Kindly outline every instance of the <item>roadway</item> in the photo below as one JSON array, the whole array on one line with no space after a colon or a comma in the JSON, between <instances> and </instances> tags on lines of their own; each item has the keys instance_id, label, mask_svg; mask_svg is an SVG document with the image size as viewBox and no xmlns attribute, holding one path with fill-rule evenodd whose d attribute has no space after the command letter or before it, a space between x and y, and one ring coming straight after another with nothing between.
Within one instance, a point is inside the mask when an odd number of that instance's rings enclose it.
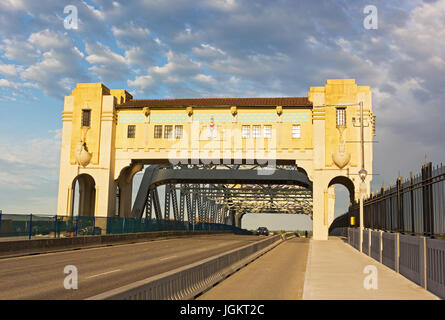
<instances>
[{"instance_id":1,"label":"roadway","mask_svg":"<svg viewBox=\"0 0 445 320\"><path fill-rule=\"evenodd\" d=\"M9 258L0 258L0 299L82 299L150 277L245 245L260 240L264 237L230 234L210 235L196 236L189 238L176 238L110 246ZM64 280L66 276L63 269L68 265L75 265L78 271L78 290L68 290L64 288Z\"/></svg>"},{"instance_id":2,"label":"roadway","mask_svg":"<svg viewBox=\"0 0 445 320\"><path fill-rule=\"evenodd\" d=\"M199 300L302 300L304 286L309 244L309 239L301 238L293 238L282 243L245 267L232 275L214 287L197 298Z\"/></svg>"}]
</instances>

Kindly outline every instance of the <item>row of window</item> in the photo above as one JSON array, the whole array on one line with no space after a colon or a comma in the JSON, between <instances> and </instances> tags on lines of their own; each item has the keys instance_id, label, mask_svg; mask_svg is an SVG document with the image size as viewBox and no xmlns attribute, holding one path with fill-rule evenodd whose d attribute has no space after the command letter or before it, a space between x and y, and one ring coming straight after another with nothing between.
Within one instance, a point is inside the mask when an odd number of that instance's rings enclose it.
<instances>
[{"instance_id":1,"label":"row of window","mask_svg":"<svg viewBox=\"0 0 445 320\"><path fill-rule=\"evenodd\" d=\"M272 126L270 125L264 125L263 128L263 135L261 135L261 125L243 125L242 128L242 138L262 138L260 137L267 138L272 138ZM301 138L301 126L299 125L292 125L292 138Z\"/></svg>"},{"instance_id":2,"label":"row of window","mask_svg":"<svg viewBox=\"0 0 445 320\"><path fill-rule=\"evenodd\" d=\"M337 108L336 117L337 126L346 126L346 108ZM81 121L83 126L89 127L91 122L91 109L82 109L82 117ZM164 129L164 138L168 138L172 137L173 131L173 125L166 125ZM252 125L252 137L260 137L261 129L261 125ZM177 125L179 126L175 126L175 138L182 138L182 134L183 130L182 125ZM263 130L264 138L271 138L271 126L265 125ZM155 138L162 138L162 125L155 125ZM244 138L250 137L250 126L243 126L243 136L245 132ZM292 131L294 138L294 131L295 133L299 132L299 125L294 125ZM131 129L134 136L135 127L134 125L129 125L129 135Z\"/></svg>"},{"instance_id":3,"label":"row of window","mask_svg":"<svg viewBox=\"0 0 445 320\"><path fill-rule=\"evenodd\" d=\"M166 139L181 139L183 136L183 125L154 125L154 138L157 139L163 138ZM243 125L241 133L242 138L262 138L272 138L272 125L264 125L261 131L261 125ZM301 125L292 125L292 138L301 138ZM135 138L136 125L128 125L127 130L127 138ZM215 136L213 130L208 130L208 136L214 138Z\"/></svg>"}]
</instances>

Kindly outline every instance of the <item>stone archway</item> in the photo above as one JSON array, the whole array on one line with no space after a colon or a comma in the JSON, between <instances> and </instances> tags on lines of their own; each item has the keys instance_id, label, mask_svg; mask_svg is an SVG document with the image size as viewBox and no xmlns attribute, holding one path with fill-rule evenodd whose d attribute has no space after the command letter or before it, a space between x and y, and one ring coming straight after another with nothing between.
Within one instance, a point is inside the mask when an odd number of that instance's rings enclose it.
<instances>
[{"instance_id":1,"label":"stone archway","mask_svg":"<svg viewBox=\"0 0 445 320\"><path fill-rule=\"evenodd\" d=\"M143 169L143 164L133 164L122 169L118 178L116 181L116 215L123 217L131 217L132 202L133 179L135 174Z\"/></svg>"},{"instance_id":2,"label":"stone archway","mask_svg":"<svg viewBox=\"0 0 445 320\"><path fill-rule=\"evenodd\" d=\"M348 190L349 194L349 205L355 202L355 191L356 187L353 181L349 178L345 176L337 176L332 178L328 185L328 215L329 227L335 219L334 215L335 211L335 203L336 199L334 185L342 185Z\"/></svg>"},{"instance_id":3,"label":"stone archway","mask_svg":"<svg viewBox=\"0 0 445 320\"><path fill-rule=\"evenodd\" d=\"M73 194L73 202L71 208L71 216L75 216L75 208L78 208L77 212L78 216L95 216L96 194L96 184L94 179L91 175L87 174L80 174L73 180L72 184ZM76 185L79 190L77 198L76 196Z\"/></svg>"}]
</instances>

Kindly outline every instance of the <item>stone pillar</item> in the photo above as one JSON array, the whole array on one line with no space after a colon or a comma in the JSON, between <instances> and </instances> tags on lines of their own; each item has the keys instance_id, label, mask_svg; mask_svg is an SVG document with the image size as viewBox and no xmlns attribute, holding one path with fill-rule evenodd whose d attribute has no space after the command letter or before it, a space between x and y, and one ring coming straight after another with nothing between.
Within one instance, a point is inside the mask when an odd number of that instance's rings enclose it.
<instances>
[{"instance_id":1,"label":"stone pillar","mask_svg":"<svg viewBox=\"0 0 445 320\"><path fill-rule=\"evenodd\" d=\"M114 109L116 102L116 98L111 95L104 95L102 98L101 127L100 135L99 164L100 169L92 169L96 183L97 205L97 209L95 215L98 217L104 217L113 216L115 211L116 197L116 184L114 180L114 161L115 157L114 140L115 140Z\"/></svg>"},{"instance_id":2,"label":"stone pillar","mask_svg":"<svg viewBox=\"0 0 445 320\"><path fill-rule=\"evenodd\" d=\"M335 211L335 203L336 199L335 194L335 187L333 184L332 186L328 188L327 194L328 198L328 227L330 226L334 219Z\"/></svg>"},{"instance_id":3,"label":"stone pillar","mask_svg":"<svg viewBox=\"0 0 445 320\"><path fill-rule=\"evenodd\" d=\"M235 216L235 226L239 228L241 228L242 224L242 218L244 214L237 213Z\"/></svg>"},{"instance_id":4,"label":"stone pillar","mask_svg":"<svg viewBox=\"0 0 445 320\"><path fill-rule=\"evenodd\" d=\"M74 97L72 96L65 97L64 110L62 114L62 120L63 124L62 131L62 138L60 160L59 186L58 191L58 196L57 215L62 215L67 216L71 214L72 208L72 200L74 195L73 193L72 184L76 173L68 174L71 170L70 159L72 124L74 101Z\"/></svg>"},{"instance_id":5,"label":"stone pillar","mask_svg":"<svg viewBox=\"0 0 445 320\"><path fill-rule=\"evenodd\" d=\"M143 164L134 164L123 168L117 180L117 185L119 188L120 201L119 213L119 217L132 217L132 194L133 178L135 174L143 169Z\"/></svg>"},{"instance_id":6,"label":"stone pillar","mask_svg":"<svg viewBox=\"0 0 445 320\"><path fill-rule=\"evenodd\" d=\"M313 182L313 240L328 240L328 190L325 186L323 179L316 177Z\"/></svg>"}]
</instances>

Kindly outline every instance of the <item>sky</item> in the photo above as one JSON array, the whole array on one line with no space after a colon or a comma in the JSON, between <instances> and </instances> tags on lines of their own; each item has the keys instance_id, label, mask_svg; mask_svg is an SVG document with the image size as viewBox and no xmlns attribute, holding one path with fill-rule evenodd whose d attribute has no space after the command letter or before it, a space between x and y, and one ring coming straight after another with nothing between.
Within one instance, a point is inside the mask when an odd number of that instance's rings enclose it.
<instances>
[{"instance_id":1,"label":"sky","mask_svg":"<svg viewBox=\"0 0 445 320\"><path fill-rule=\"evenodd\" d=\"M0 209L5 213L43 213L52 214L56 212L63 102L79 82L101 82L111 89L126 89L136 98L254 97L261 96L306 96L310 86L323 86L327 79L354 78L359 85L370 86L373 94L373 111L376 116L376 140L373 167L376 174L372 183L372 191L393 182L398 175L408 176L410 171L418 172L425 159L439 165L444 158L445 152L442 134L445 121L443 106L445 99L445 0L363 1L260 0L250 1L228 0L175 1L165 0L121 1L1 0L0 5ZM246 228L264 224L301 228L311 225L307 216L265 216L245 217ZM377 9L377 28L369 30L364 23L369 13L363 10L370 4ZM65 20L72 11L63 11L69 4L77 9L78 29L66 28ZM337 194L336 217L347 208L347 192L339 186Z\"/></svg>"}]
</instances>

